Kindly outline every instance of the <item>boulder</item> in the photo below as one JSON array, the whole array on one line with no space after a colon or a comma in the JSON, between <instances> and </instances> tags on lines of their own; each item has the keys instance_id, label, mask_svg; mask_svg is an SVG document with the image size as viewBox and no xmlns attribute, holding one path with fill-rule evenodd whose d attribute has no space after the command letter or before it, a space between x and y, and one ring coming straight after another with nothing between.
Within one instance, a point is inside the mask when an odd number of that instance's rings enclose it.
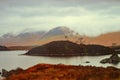
<instances>
[{"instance_id":1,"label":"boulder","mask_svg":"<svg viewBox=\"0 0 120 80\"><path fill-rule=\"evenodd\" d=\"M100 61L100 63L104 63L102 64L107 63L118 64L120 61L120 57L116 54L115 53L111 56L109 57L111 58L107 58Z\"/></svg>"}]
</instances>

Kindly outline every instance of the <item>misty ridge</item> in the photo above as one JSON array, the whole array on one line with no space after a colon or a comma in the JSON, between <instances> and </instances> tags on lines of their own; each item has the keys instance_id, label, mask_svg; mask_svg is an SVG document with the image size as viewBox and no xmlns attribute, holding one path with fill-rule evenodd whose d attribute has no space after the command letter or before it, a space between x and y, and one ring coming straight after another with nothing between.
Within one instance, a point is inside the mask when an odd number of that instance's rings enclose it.
<instances>
[{"instance_id":1,"label":"misty ridge","mask_svg":"<svg viewBox=\"0 0 120 80\"><path fill-rule=\"evenodd\" d=\"M61 27L56 27L48 31L41 31L43 30L35 31L25 31L18 34L17 35L10 33L3 34L0 38L0 43L1 45L12 46L31 46L44 44L52 41L61 40L66 40L65 36L67 36L67 39L74 42L77 42L78 37L82 37L84 39L84 43L87 44L98 44L107 46L111 46L113 42L114 43L117 43L115 44L120 45L120 34L119 36L120 32L119 31L117 32L111 32L99 35L100 36L92 37L88 36L79 34L79 32L74 31L69 28L64 26L59 26Z\"/></svg>"},{"instance_id":2,"label":"misty ridge","mask_svg":"<svg viewBox=\"0 0 120 80\"><path fill-rule=\"evenodd\" d=\"M29 43L33 43L41 38L41 36L46 32L42 31L38 31L40 32L30 32L20 33L17 35L15 35L11 33L7 33L0 37L0 44L3 45L19 45L24 44L29 45Z\"/></svg>"}]
</instances>

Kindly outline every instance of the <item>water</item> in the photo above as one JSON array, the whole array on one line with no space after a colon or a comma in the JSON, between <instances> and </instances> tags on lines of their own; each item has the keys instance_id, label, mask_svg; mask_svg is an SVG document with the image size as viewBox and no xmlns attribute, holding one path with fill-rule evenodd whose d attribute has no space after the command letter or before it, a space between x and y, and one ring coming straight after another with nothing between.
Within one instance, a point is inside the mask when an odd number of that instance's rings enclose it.
<instances>
[{"instance_id":1,"label":"water","mask_svg":"<svg viewBox=\"0 0 120 80\"><path fill-rule=\"evenodd\" d=\"M0 51L0 71L2 68L8 70L15 69L19 67L23 68L24 69L25 69L34 65L41 63L56 64L61 64L59 63L65 64L78 65L82 65L87 66L85 65L100 66L105 67L109 66L113 66L119 68L120 68L120 64L116 65L108 64L103 64L99 63L100 61L101 60L107 57L110 57L110 55L102 56L92 56L76 57L70 57L64 58L66 57L62 58L64 57L60 58L62 57L52 57L36 56L31 56L21 55L19 54L23 54L27 52L28 51ZM90 63L85 63L86 61L90 61Z\"/></svg>"}]
</instances>

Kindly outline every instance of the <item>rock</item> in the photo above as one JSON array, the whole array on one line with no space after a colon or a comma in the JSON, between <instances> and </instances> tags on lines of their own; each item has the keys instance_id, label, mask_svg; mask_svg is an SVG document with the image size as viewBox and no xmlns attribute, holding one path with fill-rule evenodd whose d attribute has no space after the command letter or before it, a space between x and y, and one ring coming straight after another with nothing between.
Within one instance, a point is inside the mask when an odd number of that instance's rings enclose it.
<instances>
[{"instance_id":1,"label":"rock","mask_svg":"<svg viewBox=\"0 0 120 80\"><path fill-rule=\"evenodd\" d=\"M109 58L107 58L100 61L100 63L104 63L102 64L107 63L109 62Z\"/></svg>"},{"instance_id":2,"label":"rock","mask_svg":"<svg viewBox=\"0 0 120 80\"><path fill-rule=\"evenodd\" d=\"M21 68L17 68L16 70L12 70L8 71L4 69L2 69L2 75L0 76L4 77L8 77L14 74L17 74L23 71L23 69Z\"/></svg>"},{"instance_id":3,"label":"rock","mask_svg":"<svg viewBox=\"0 0 120 80\"><path fill-rule=\"evenodd\" d=\"M88 61L84 62L87 63L91 63Z\"/></svg>"},{"instance_id":4,"label":"rock","mask_svg":"<svg viewBox=\"0 0 120 80\"><path fill-rule=\"evenodd\" d=\"M4 69L2 69L2 75L0 76L4 77L8 77L8 71Z\"/></svg>"},{"instance_id":5,"label":"rock","mask_svg":"<svg viewBox=\"0 0 120 80\"><path fill-rule=\"evenodd\" d=\"M102 64L107 63L118 64L120 61L120 57L116 54L112 54L114 55L110 56L110 58L107 58L100 61L100 63L104 63Z\"/></svg>"}]
</instances>

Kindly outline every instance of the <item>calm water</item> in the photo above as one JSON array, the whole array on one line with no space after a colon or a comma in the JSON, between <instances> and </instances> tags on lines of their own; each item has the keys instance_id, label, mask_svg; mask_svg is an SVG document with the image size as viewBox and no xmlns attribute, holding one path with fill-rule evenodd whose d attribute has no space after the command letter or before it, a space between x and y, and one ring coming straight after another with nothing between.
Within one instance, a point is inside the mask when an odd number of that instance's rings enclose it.
<instances>
[{"instance_id":1,"label":"calm water","mask_svg":"<svg viewBox=\"0 0 120 80\"><path fill-rule=\"evenodd\" d=\"M31 66L41 63L57 64L61 63L64 64L80 65L87 65L98 66L102 66L104 67L109 66L113 66L119 68L120 68L120 64L116 65L108 64L104 64L104 65L98 62L101 62L99 61L105 58L111 56L109 55L104 56L90 57L91 56L87 57L88 56L84 57L70 57L66 58L50 57L37 56L33 56L19 55L27 52L28 51L0 51L0 70L3 68L8 70L15 69L18 67L24 68L25 69ZM90 63L85 63L86 61L90 61Z\"/></svg>"}]
</instances>

